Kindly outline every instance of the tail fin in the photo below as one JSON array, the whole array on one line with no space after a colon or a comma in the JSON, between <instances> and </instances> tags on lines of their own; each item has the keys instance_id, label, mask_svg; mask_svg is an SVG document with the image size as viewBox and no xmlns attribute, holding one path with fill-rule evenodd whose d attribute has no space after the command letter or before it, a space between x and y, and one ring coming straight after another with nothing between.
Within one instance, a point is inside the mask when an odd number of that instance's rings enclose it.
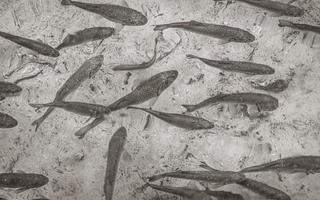
<instances>
[{"instance_id":1,"label":"tail fin","mask_svg":"<svg viewBox=\"0 0 320 200\"><path fill-rule=\"evenodd\" d=\"M163 31L163 30L168 28L168 25L166 24L159 24L161 25L156 25L153 30L156 31Z\"/></svg>"},{"instance_id":2,"label":"tail fin","mask_svg":"<svg viewBox=\"0 0 320 200\"><path fill-rule=\"evenodd\" d=\"M61 3L61 5L72 5L72 1L70 0L62 0Z\"/></svg>"},{"instance_id":3,"label":"tail fin","mask_svg":"<svg viewBox=\"0 0 320 200\"><path fill-rule=\"evenodd\" d=\"M196 110L197 109L196 105L181 105L185 108L187 108L185 109L189 112L192 112Z\"/></svg>"},{"instance_id":4,"label":"tail fin","mask_svg":"<svg viewBox=\"0 0 320 200\"><path fill-rule=\"evenodd\" d=\"M30 103L29 105L32 107L39 109L42 108L50 106L47 104L34 104Z\"/></svg>"},{"instance_id":5,"label":"tail fin","mask_svg":"<svg viewBox=\"0 0 320 200\"><path fill-rule=\"evenodd\" d=\"M280 19L279 22L278 26L281 27L292 27L295 25L293 23L287 20L284 20Z\"/></svg>"},{"instance_id":6,"label":"tail fin","mask_svg":"<svg viewBox=\"0 0 320 200\"><path fill-rule=\"evenodd\" d=\"M186 57L190 59L194 59L192 58L196 59L199 59L199 57L191 54L187 54Z\"/></svg>"}]
</instances>

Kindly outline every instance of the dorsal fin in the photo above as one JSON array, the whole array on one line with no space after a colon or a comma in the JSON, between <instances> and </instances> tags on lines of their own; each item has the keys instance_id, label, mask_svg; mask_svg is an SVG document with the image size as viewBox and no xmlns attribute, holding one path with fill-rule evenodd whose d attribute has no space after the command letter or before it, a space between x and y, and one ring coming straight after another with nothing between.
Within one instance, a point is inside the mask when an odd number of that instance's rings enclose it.
<instances>
[{"instance_id":1,"label":"dorsal fin","mask_svg":"<svg viewBox=\"0 0 320 200\"><path fill-rule=\"evenodd\" d=\"M196 26L203 26L203 23L193 20L192 19L189 23L191 24L189 25Z\"/></svg>"}]
</instances>

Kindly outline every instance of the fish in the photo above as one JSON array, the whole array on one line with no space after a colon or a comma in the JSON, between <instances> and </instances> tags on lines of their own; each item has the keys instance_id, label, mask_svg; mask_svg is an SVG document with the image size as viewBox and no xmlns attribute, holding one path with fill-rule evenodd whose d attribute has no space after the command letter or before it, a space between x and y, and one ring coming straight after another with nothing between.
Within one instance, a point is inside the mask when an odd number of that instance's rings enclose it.
<instances>
[{"instance_id":1,"label":"fish","mask_svg":"<svg viewBox=\"0 0 320 200\"><path fill-rule=\"evenodd\" d=\"M178 127L190 130L194 130L209 129L214 128L214 124L211 122L205 119L186 115L180 114L170 113L166 113L154 110L136 107L130 106L129 105L128 109L136 109L144 111L168 123Z\"/></svg>"},{"instance_id":2,"label":"fish","mask_svg":"<svg viewBox=\"0 0 320 200\"><path fill-rule=\"evenodd\" d=\"M148 20L146 16L145 16L140 12L131 8L126 7L112 4L97 4L85 3L76 1L66 0L62 0L60 5L66 5L64 6L72 5L90 12L100 15L105 18L113 22L129 26L141 26L147 24Z\"/></svg>"},{"instance_id":3,"label":"fish","mask_svg":"<svg viewBox=\"0 0 320 200\"><path fill-rule=\"evenodd\" d=\"M7 188L17 188L19 192L22 192L29 189L33 188L37 188L46 185L49 181L49 179L45 176L40 174L30 173L1 173L0 176L0 187Z\"/></svg>"},{"instance_id":4,"label":"fish","mask_svg":"<svg viewBox=\"0 0 320 200\"><path fill-rule=\"evenodd\" d=\"M276 160L270 162L255 166L245 168L239 171L242 173L260 172L271 171L279 172L296 173L319 173L320 171L320 156L292 156L294 157L289 157Z\"/></svg>"},{"instance_id":5,"label":"fish","mask_svg":"<svg viewBox=\"0 0 320 200\"><path fill-rule=\"evenodd\" d=\"M244 198L239 194L234 193L225 191L214 191L207 189L203 191L205 192L205 193L216 198L218 200L244 200Z\"/></svg>"},{"instance_id":6,"label":"fish","mask_svg":"<svg viewBox=\"0 0 320 200\"><path fill-rule=\"evenodd\" d=\"M60 55L59 51L48 45L39 41L29 39L17 36L7 33L0 31L0 36L15 43L24 47L32 50L42 55L48 56L51 57L57 57Z\"/></svg>"},{"instance_id":7,"label":"fish","mask_svg":"<svg viewBox=\"0 0 320 200\"><path fill-rule=\"evenodd\" d=\"M200 181L215 183L218 183L222 185L236 183L245 179L245 177L242 173L229 171L221 171L218 170L214 171L178 171L165 173L156 175L147 178L151 183L160 179L168 177L175 178Z\"/></svg>"},{"instance_id":8,"label":"fish","mask_svg":"<svg viewBox=\"0 0 320 200\"><path fill-rule=\"evenodd\" d=\"M320 34L320 26L315 26L306 24L296 23L286 20L281 20L283 19L279 20L279 22L278 26L281 27L288 27L304 31L309 31L315 33Z\"/></svg>"},{"instance_id":9,"label":"fish","mask_svg":"<svg viewBox=\"0 0 320 200\"><path fill-rule=\"evenodd\" d=\"M75 32L74 34L68 34L63 40L61 44L56 47L57 50L61 50L62 48L69 47L81 44L86 42L99 40L103 40L113 35L115 31L114 28L108 27L91 27L93 28L89 28Z\"/></svg>"},{"instance_id":10,"label":"fish","mask_svg":"<svg viewBox=\"0 0 320 200\"><path fill-rule=\"evenodd\" d=\"M0 128L13 128L18 125L18 121L16 119L9 115L4 113L0 112Z\"/></svg>"},{"instance_id":11,"label":"fish","mask_svg":"<svg viewBox=\"0 0 320 200\"><path fill-rule=\"evenodd\" d=\"M237 184L242 186L266 198L276 200L291 200L290 196L282 191L276 188L274 188L264 183L247 178L241 182L238 182Z\"/></svg>"},{"instance_id":12,"label":"fish","mask_svg":"<svg viewBox=\"0 0 320 200\"><path fill-rule=\"evenodd\" d=\"M262 0L236 0L238 1L246 3L272 12L275 13L280 16L287 16L296 17L300 17L304 15L304 10L298 7L291 5L287 3L283 3L280 1Z\"/></svg>"},{"instance_id":13,"label":"fish","mask_svg":"<svg viewBox=\"0 0 320 200\"><path fill-rule=\"evenodd\" d=\"M53 102L57 102L62 101L70 94L73 92L86 80L93 77L98 71L101 67L102 66L104 57L101 55L99 55L86 60L78 70L72 74L60 88L57 92L55 98ZM47 110L42 116L33 122L32 123L33 126L35 126L35 130L36 132L42 123L50 114L54 109L54 107L51 107L47 109Z\"/></svg>"},{"instance_id":14,"label":"fish","mask_svg":"<svg viewBox=\"0 0 320 200\"><path fill-rule=\"evenodd\" d=\"M104 183L104 187L105 199L108 200L112 200L113 195L114 191L115 185L118 169L119 164L122 153L123 152L125 143L126 143L127 133L126 129L124 127L120 127L112 136L109 142L108 150L107 163L106 173Z\"/></svg>"},{"instance_id":15,"label":"fish","mask_svg":"<svg viewBox=\"0 0 320 200\"><path fill-rule=\"evenodd\" d=\"M272 111L278 108L279 104L278 99L272 96L266 94L258 93L232 93L230 94L220 94L209 98L195 105L182 105L188 112L192 112L203 107L210 105L215 105L221 103L237 103L241 104L256 105L260 111Z\"/></svg>"},{"instance_id":16,"label":"fish","mask_svg":"<svg viewBox=\"0 0 320 200\"><path fill-rule=\"evenodd\" d=\"M198 22L199 21L190 20L192 21L184 22L177 22L173 23L156 25L154 28L154 31L162 31L169 28L179 28L195 33L208 36L211 37L217 38L221 40L221 44L230 43L228 42L249 43L255 41L255 36L248 32L239 28L232 27L224 25L220 25Z\"/></svg>"},{"instance_id":17,"label":"fish","mask_svg":"<svg viewBox=\"0 0 320 200\"><path fill-rule=\"evenodd\" d=\"M252 86L256 89L264 90L267 91L274 92L276 93L281 92L287 89L289 85L289 81L288 80L278 79L276 80L271 82L265 85L256 84L252 83Z\"/></svg>"},{"instance_id":18,"label":"fish","mask_svg":"<svg viewBox=\"0 0 320 200\"><path fill-rule=\"evenodd\" d=\"M157 58L157 47L158 41L156 38L155 43L154 50L154 54L152 58L148 61L138 64L124 64L118 65L112 68L115 71L122 71L135 70L139 70L148 68L152 66L155 62Z\"/></svg>"},{"instance_id":19,"label":"fish","mask_svg":"<svg viewBox=\"0 0 320 200\"><path fill-rule=\"evenodd\" d=\"M204 58L189 54L186 54L187 58L196 59L198 59L204 63L208 65L225 71L238 72L253 75L263 75L274 74L275 70L271 67L267 65L250 62L238 61L230 61L216 60L212 60Z\"/></svg>"},{"instance_id":20,"label":"fish","mask_svg":"<svg viewBox=\"0 0 320 200\"><path fill-rule=\"evenodd\" d=\"M16 84L4 81L0 81L0 101L5 99L6 97L10 96L14 96L21 92L22 90L23 89Z\"/></svg>"},{"instance_id":21,"label":"fish","mask_svg":"<svg viewBox=\"0 0 320 200\"><path fill-rule=\"evenodd\" d=\"M43 104L36 104L30 103L29 105L33 107L38 109L46 107L61 108L67 111L69 111L80 115L87 116L95 118L102 118L110 113L110 109L108 107L101 105L97 104L93 104L81 102L65 102L61 101L59 102L55 102Z\"/></svg>"},{"instance_id":22,"label":"fish","mask_svg":"<svg viewBox=\"0 0 320 200\"><path fill-rule=\"evenodd\" d=\"M192 200L211 200L211 197L204 192L205 191L197 190L185 187L176 187L159 185L148 183L146 183L146 186L148 186L154 189L168 193L181 196L181 197L186 198Z\"/></svg>"}]
</instances>

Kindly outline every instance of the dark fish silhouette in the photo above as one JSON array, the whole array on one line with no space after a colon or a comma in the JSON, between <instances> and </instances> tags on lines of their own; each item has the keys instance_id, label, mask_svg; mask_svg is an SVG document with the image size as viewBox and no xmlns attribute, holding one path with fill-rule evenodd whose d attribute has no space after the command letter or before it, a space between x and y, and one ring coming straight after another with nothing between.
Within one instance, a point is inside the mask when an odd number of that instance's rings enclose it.
<instances>
[{"instance_id":1,"label":"dark fish silhouette","mask_svg":"<svg viewBox=\"0 0 320 200\"><path fill-rule=\"evenodd\" d=\"M142 64L124 64L118 65L112 68L115 71L121 71L136 70L145 69L150 67L155 63L157 56L157 45L158 41L156 38L155 43L154 50L154 54L152 58L149 61L141 63Z\"/></svg>"},{"instance_id":2,"label":"dark fish silhouette","mask_svg":"<svg viewBox=\"0 0 320 200\"><path fill-rule=\"evenodd\" d=\"M89 78L93 77L98 71L101 67L103 63L103 57L104 56L100 55L89 59L85 61L81 67L73 74L67 80L58 91L55 98L53 102L59 102L64 100L67 96L78 88L81 84L83 82ZM55 108L49 108L41 117L33 122L32 125L36 126L35 130L37 131L37 130L41 124L49 115L54 109Z\"/></svg>"},{"instance_id":3,"label":"dark fish silhouette","mask_svg":"<svg viewBox=\"0 0 320 200\"><path fill-rule=\"evenodd\" d=\"M128 109L136 109L144 111L168 123L178 127L191 130L210 129L214 127L214 124L211 122L202 118L195 117L181 114L170 113L166 113L153 110L149 109L135 107L129 106Z\"/></svg>"},{"instance_id":4,"label":"dark fish silhouette","mask_svg":"<svg viewBox=\"0 0 320 200\"><path fill-rule=\"evenodd\" d=\"M276 200L291 200L290 196L278 189L272 187L264 183L250 179L247 178L241 182L236 183L258 194L265 197L266 198Z\"/></svg>"},{"instance_id":5,"label":"dark fish silhouette","mask_svg":"<svg viewBox=\"0 0 320 200\"><path fill-rule=\"evenodd\" d=\"M78 45L86 42L105 39L109 37L114 34L114 29L110 27L92 27L94 28L89 28L76 32L73 34L69 34L64 38L62 43L55 49L59 50L63 48Z\"/></svg>"},{"instance_id":6,"label":"dark fish silhouette","mask_svg":"<svg viewBox=\"0 0 320 200\"><path fill-rule=\"evenodd\" d=\"M52 47L39 41L37 41L21 37L13 35L3 32L0 31L0 36L13 42L27 48L37 52L40 54L47 56L53 57L57 57L60 55L58 51Z\"/></svg>"},{"instance_id":7,"label":"dark fish silhouette","mask_svg":"<svg viewBox=\"0 0 320 200\"><path fill-rule=\"evenodd\" d=\"M195 105L181 105L186 108L188 112L191 112L203 107L210 105L213 105L221 103L235 103L244 104L255 105L257 106L259 110L266 111L272 111L278 108L278 101L276 98L269 95L258 93L233 93L229 94L220 94L216 96L207 99Z\"/></svg>"},{"instance_id":8,"label":"dark fish silhouette","mask_svg":"<svg viewBox=\"0 0 320 200\"><path fill-rule=\"evenodd\" d=\"M299 17L303 15L304 14L304 10L295 6L287 4L288 3L283 3L280 1L262 0L236 0L239 1L244 2L251 5L276 13L280 15L285 16Z\"/></svg>"},{"instance_id":9,"label":"dark fish silhouette","mask_svg":"<svg viewBox=\"0 0 320 200\"><path fill-rule=\"evenodd\" d=\"M231 192L221 191L212 191L208 189L204 190L204 192L211 196L215 197L218 200L244 200L244 199L240 194L236 194Z\"/></svg>"},{"instance_id":10,"label":"dark fish silhouette","mask_svg":"<svg viewBox=\"0 0 320 200\"><path fill-rule=\"evenodd\" d=\"M304 31L309 31L315 33L320 34L320 26L316 26L305 24L296 23L286 20L279 20L279 22L278 26L281 27L288 27Z\"/></svg>"},{"instance_id":11,"label":"dark fish silhouette","mask_svg":"<svg viewBox=\"0 0 320 200\"><path fill-rule=\"evenodd\" d=\"M113 22L122 24L123 25L132 26L136 26L145 25L148 21L146 17L140 12L136 10L130 8L117 5L109 4L98 4L84 3L75 1L67 0L62 0L61 3L63 5L73 5L77 7L93 13L95 13Z\"/></svg>"},{"instance_id":12,"label":"dark fish silhouette","mask_svg":"<svg viewBox=\"0 0 320 200\"><path fill-rule=\"evenodd\" d=\"M231 61L215 60L211 60L193 55L188 54L187 57L189 58L193 58L198 59L208 65L222 70L229 71L238 72L253 75L261 75L274 74L275 70L269 66L267 65L250 62L236 61Z\"/></svg>"},{"instance_id":13,"label":"dark fish silhouette","mask_svg":"<svg viewBox=\"0 0 320 200\"><path fill-rule=\"evenodd\" d=\"M18 123L16 119L15 119L11 116L7 114L0 112L0 128L12 128L18 125Z\"/></svg>"},{"instance_id":14,"label":"dark fish silhouette","mask_svg":"<svg viewBox=\"0 0 320 200\"><path fill-rule=\"evenodd\" d=\"M167 24L156 25L154 29L156 31L161 31L165 29L172 28L179 28L192 32L216 38L223 40L222 44L223 43L233 42L246 43L252 42L255 40L255 36L248 32L239 28L232 27L223 25L219 25L206 23L203 23L192 20L193 21L185 22L179 22Z\"/></svg>"},{"instance_id":15,"label":"dark fish silhouette","mask_svg":"<svg viewBox=\"0 0 320 200\"><path fill-rule=\"evenodd\" d=\"M16 188L21 192L29 189L34 188L40 187L46 185L49 181L49 179L45 176L40 174L26 173L3 173L1 174L0 175L0 187L9 188Z\"/></svg>"},{"instance_id":16,"label":"dark fish silhouette","mask_svg":"<svg viewBox=\"0 0 320 200\"><path fill-rule=\"evenodd\" d=\"M21 92L22 90L22 88L17 85L13 83L2 81L0 81L0 101L5 99L8 96L12 96L17 94Z\"/></svg>"},{"instance_id":17,"label":"dark fish silhouette","mask_svg":"<svg viewBox=\"0 0 320 200\"><path fill-rule=\"evenodd\" d=\"M273 92L281 92L288 88L289 84L289 81L287 80L280 79L276 80L265 85L255 84L253 82L252 86L256 89L257 89Z\"/></svg>"},{"instance_id":18,"label":"dark fish silhouette","mask_svg":"<svg viewBox=\"0 0 320 200\"><path fill-rule=\"evenodd\" d=\"M121 127L114 133L110 140L108 148L107 166L106 171L104 186L105 199L108 200L112 200L115 185L118 169L119 162L123 151L127 136L127 132L125 128Z\"/></svg>"},{"instance_id":19,"label":"dark fish silhouette","mask_svg":"<svg viewBox=\"0 0 320 200\"><path fill-rule=\"evenodd\" d=\"M242 169L240 172L242 173L255 172L273 171L278 172L298 173L302 172L311 173L319 173L320 171L320 156L298 156L294 157L289 157L280 159L267 163Z\"/></svg>"}]
</instances>

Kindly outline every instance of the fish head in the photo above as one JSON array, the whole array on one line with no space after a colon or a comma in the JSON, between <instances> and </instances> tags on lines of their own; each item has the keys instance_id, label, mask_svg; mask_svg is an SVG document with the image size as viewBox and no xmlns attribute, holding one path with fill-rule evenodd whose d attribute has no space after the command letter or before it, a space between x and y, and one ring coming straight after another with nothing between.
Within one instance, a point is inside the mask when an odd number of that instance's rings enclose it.
<instances>
[{"instance_id":1,"label":"fish head","mask_svg":"<svg viewBox=\"0 0 320 200\"><path fill-rule=\"evenodd\" d=\"M137 12L132 13L132 16L131 16L124 21L127 21L123 24L126 25L137 26L141 26L147 24L148 20L147 17L142 14L143 13Z\"/></svg>"},{"instance_id":2,"label":"fish head","mask_svg":"<svg viewBox=\"0 0 320 200\"><path fill-rule=\"evenodd\" d=\"M207 120L199 120L198 122L200 130L201 129L209 129L214 128L214 123Z\"/></svg>"},{"instance_id":3,"label":"fish head","mask_svg":"<svg viewBox=\"0 0 320 200\"><path fill-rule=\"evenodd\" d=\"M42 186L47 184L49 181L48 177L45 176L40 174L35 174L33 179L33 183L32 185Z\"/></svg>"},{"instance_id":4,"label":"fish head","mask_svg":"<svg viewBox=\"0 0 320 200\"><path fill-rule=\"evenodd\" d=\"M55 49L52 49L48 55L48 56L55 57L59 57L60 55L59 51Z\"/></svg>"},{"instance_id":5,"label":"fish head","mask_svg":"<svg viewBox=\"0 0 320 200\"><path fill-rule=\"evenodd\" d=\"M22 88L17 85L13 83L7 82L0 82L0 93L7 95L15 95L22 91Z\"/></svg>"},{"instance_id":6,"label":"fish head","mask_svg":"<svg viewBox=\"0 0 320 200\"><path fill-rule=\"evenodd\" d=\"M291 8L290 6L287 10L286 8L286 12L285 14L289 16L298 17L302 16L304 14L304 10L300 8L293 6Z\"/></svg>"},{"instance_id":7,"label":"fish head","mask_svg":"<svg viewBox=\"0 0 320 200\"><path fill-rule=\"evenodd\" d=\"M96 56L92 58L91 58L86 62L91 63L88 66L89 77L91 78L92 76L98 72L101 67L103 63L104 57L103 55L99 55L97 56Z\"/></svg>"},{"instance_id":8,"label":"fish head","mask_svg":"<svg viewBox=\"0 0 320 200\"><path fill-rule=\"evenodd\" d=\"M9 115L8 114L0 113L0 119L1 117L0 124L0 128L12 128L16 126L17 126L18 123L16 119L15 119Z\"/></svg>"},{"instance_id":9,"label":"fish head","mask_svg":"<svg viewBox=\"0 0 320 200\"><path fill-rule=\"evenodd\" d=\"M160 93L170 86L176 79L178 75L178 71L174 70L169 70L171 71L166 71L161 73L154 76L155 77L158 79L158 85L155 87L159 87L159 93Z\"/></svg>"},{"instance_id":10,"label":"fish head","mask_svg":"<svg viewBox=\"0 0 320 200\"><path fill-rule=\"evenodd\" d=\"M107 27L102 30L102 34L104 37L108 37L114 34L115 33L115 29L110 27Z\"/></svg>"},{"instance_id":11,"label":"fish head","mask_svg":"<svg viewBox=\"0 0 320 200\"><path fill-rule=\"evenodd\" d=\"M264 103L259 103L258 106L261 110L268 111L272 111L278 108L279 104L277 99L276 99L272 101L262 102Z\"/></svg>"}]
</instances>

